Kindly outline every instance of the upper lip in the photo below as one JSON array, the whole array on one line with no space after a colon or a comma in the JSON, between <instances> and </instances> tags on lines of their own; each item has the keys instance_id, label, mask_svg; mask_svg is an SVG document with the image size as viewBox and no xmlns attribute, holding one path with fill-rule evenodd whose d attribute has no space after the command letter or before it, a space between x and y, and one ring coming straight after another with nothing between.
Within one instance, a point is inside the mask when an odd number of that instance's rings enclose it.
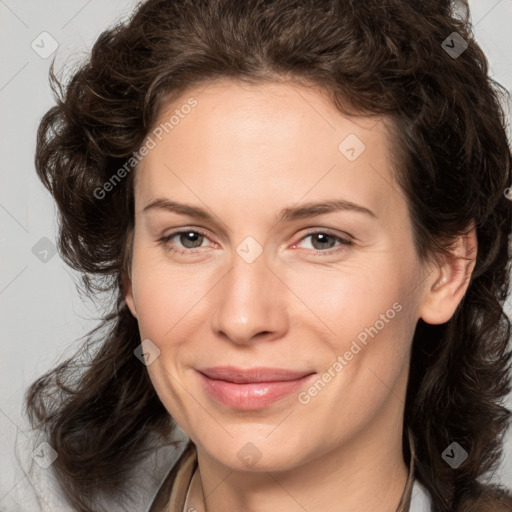
<instances>
[{"instance_id":1,"label":"upper lip","mask_svg":"<svg viewBox=\"0 0 512 512\"><path fill-rule=\"evenodd\" d=\"M316 372L310 371L290 370L281 368L263 367L259 367L244 369L238 368L231 366L220 366L218 367L209 367L196 370L212 379L223 380L235 383L247 383L268 382L287 381L296 380Z\"/></svg>"}]
</instances>

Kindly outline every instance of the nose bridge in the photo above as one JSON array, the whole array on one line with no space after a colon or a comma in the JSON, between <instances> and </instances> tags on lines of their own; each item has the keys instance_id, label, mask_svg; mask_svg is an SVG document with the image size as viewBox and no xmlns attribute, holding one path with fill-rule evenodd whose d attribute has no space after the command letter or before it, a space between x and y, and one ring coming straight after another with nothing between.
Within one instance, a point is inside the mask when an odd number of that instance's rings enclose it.
<instances>
[{"instance_id":1,"label":"nose bridge","mask_svg":"<svg viewBox=\"0 0 512 512\"><path fill-rule=\"evenodd\" d=\"M273 337L281 337L287 325L287 309L283 303L286 299L286 293L282 288L286 286L277 278L269 267L265 252L259 243L249 237L241 242L235 249L232 260L232 268L221 281L217 289L218 298L212 321L212 327L217 335L224 335L232 341L238 343L248 343L258 334L263 333Z\"/></svg>"}]
</instances>

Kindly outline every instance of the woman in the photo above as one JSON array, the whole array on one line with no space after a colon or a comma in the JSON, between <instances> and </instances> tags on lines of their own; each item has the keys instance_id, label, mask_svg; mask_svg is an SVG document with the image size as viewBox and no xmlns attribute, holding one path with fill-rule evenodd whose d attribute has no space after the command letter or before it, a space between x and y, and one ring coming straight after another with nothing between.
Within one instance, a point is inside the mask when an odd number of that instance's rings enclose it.
<instances>
[{"instance_id":1,"label":"woman","mask_svg":"<svg viewBox=\"0 0 512 512\"><path fill-rule=\"evenodd\" d=\"M503 310L510 281L512 203L508 197L512 161L497 84L490 80L485 56L473 38L468 18L454 15L448 2L279 0L262 2L147 0L128 22L105 31L95 44L89 61L77 70L39 126L36 171L60 207L60 253L72 267L82 272L88 292L112 291L117 304L89 340L82 353L37 380L27 392L27 406L34 428L39 428L56 456L45 473L64 510L235 511L300 510L417 511L512 510L510 492L482 480L498 462L510 412L500 404L510 390L510 323Z\"/></svg>"}]
</instances>

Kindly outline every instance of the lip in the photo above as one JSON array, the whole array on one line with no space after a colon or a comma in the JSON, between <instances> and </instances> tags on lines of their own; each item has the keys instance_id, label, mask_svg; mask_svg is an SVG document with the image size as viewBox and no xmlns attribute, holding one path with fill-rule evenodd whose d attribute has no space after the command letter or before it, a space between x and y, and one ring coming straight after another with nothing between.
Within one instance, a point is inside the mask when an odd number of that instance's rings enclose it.
<instances>
[{"instance_id":1,"label":"lip","mask_svg":"<svg viewBox=\"0 0 512 512\"><path fill-rule=\"evenodd\" d=\"M278 368L259 367L245 370L229 366L225 367L204 368L196 370L204 390L214 399L221 404L231 408L249 410L257 410L270 405L297 391L317 374L311 371L297 371Z\"/></svg>"}]
</instances>

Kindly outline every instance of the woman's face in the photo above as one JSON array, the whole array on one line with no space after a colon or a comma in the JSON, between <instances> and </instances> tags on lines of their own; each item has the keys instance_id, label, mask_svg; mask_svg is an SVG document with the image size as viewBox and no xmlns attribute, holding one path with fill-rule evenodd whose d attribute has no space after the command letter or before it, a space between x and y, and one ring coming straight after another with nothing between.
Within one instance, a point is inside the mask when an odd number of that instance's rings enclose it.
<instances>
[{"instance_id":1,"label":"woman's face","mask_svg":"<svg viewBox=\"0 0 512 512\"><path fill-rule=\"evenodd\" d=\"M412 337L421 309L428 274L415 253L411 223L404 197L392 175L385 124L366 118L346 118L317 89L288 84L242 85L233 81L219 81L189 90L165 109L147 141L149 149L136 171L135 204L136 215L131 281L126 300L138 323L149 356L147 370L160 399L175 420L200 449L227 466L240 469L257 460L259 470L291 468L349 442L362 432L373 433L375 440L401 426ZM255 375L260 384L234 384L204 377L199 370L228 366L244 370L260 367L286 369L309 377L276 385L276 375ZM192 210L181 214L171 201Z\"/></svg>"}]
</instances>

